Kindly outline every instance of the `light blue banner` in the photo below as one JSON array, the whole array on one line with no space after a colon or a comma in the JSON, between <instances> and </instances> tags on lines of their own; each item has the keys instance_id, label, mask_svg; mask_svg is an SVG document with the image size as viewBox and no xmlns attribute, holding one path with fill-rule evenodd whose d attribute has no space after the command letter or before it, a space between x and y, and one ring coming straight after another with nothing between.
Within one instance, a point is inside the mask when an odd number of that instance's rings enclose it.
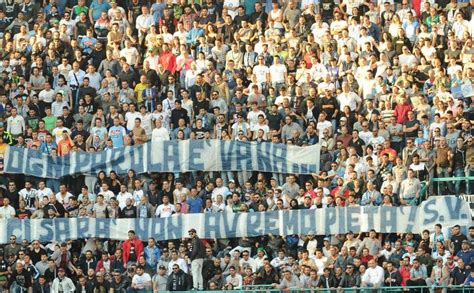
<instances>
[{"instance_id":1,"label":"light blue banner","mask_svg":"<svg viewBox=\"0 0 474 293\"><path fill-rule=\"evenodd\" d=\"M210 140L187 140L183 141L173 141L157 142L94 153L78 152L62 157L49 156L38 151L24 148L10 147L6 152L4 173L25 174L45 178L58 178L68 175L83 173L84 174L96 174L101 170L108 172L113 170L120 174L126 174L129 169L134 169L137 173L156 172L220 171L240 171L245 170L278 173L288 173L307 174L319 171L320 151L320 145L300 147L281 144Z\"/></svg>"},{"instance_id":2,"label":"light blue banner","mask_svg":"<svg viewBox=\"0 0 474 293\"><path fill-rule=\"evenodd\" d=\"M127 230L134 229L141 240L152 236L158 240L179 239L187 236L188 229L195 228L200 238L218 238L251 237L271 234L284 236L294 234L305 234L312 230L318 235L339 234L351 231L355 233L366 232L373 228L378 232L387 233L403 233L410 232L419 233L425 229L432 230L437 222L448 228L458 224L465 230L472 224L471 213L468 203L458 197L431 197L417 207L374 207L328 208L324 209L239 213L220 213L184 214L163 218L137 219L90 219L86 218L21 220L17 219L0 220L0 227L4 227L0 232L0 243L8 243L9 236L13 234L20 239L47 241L62 241L70 239L88 238L92 237L122 240L127 239Z\"/></svg>"}]
</instances>

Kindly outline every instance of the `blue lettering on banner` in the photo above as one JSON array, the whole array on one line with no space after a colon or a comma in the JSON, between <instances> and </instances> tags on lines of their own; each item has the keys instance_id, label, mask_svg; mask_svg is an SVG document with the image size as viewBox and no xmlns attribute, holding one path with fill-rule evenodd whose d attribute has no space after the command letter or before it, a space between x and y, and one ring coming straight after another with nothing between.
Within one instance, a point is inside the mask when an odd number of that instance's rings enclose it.
<instances>
[{"instance_id":1,"label":"blue lettering on banner","mask_svg":"<svg viewBox=\"0 0 474 293\"><path fill-rule=\"evenodd\" d=\"M8 146L4 169L5 173L30 175L38 177L59 178L69 175L80 174L96 174L102 170L109 172L114 169L120 176L126 174L128 170L133 169L138 173L153 172L221 171L238 171L247 170L278 173L285 173L292 172L301 174L319 171L312 167L319 165L319 146L306 146L302 153L303 147L289 147L283 144L263 143L258 144L254 143L234 141L202 140L186 141L149 142L145 144L93 153L72 153L63 157L46 155L36 150L31 150ZM288 158L294 159L288 168ZM308 156L307 153L314 153L314 156ZM21 158L30 158L25 161Z\"/></svg>"},{"instance_id":2,"label":"blue lettering on banner","mask_svg":"<svg viewBox=\"0 0 474 293\"><path fill-rule=\"evenodd\" d=\"M28 152L27 155L28 155L28 159L24 159L20 160L23 161L28 164L27 165L27 170L32 173L35 174L40 174L44 176L45 176L44 171L48 169L44 165L44 161L38 152Z\"/></svg>"},{"instance_id":3,"label":"blue lettering on banner","mask_svg":"<svg viewBox=\"0 0 474 293\"><path fill-rule=\"evenodd\" d=\"M301 229L303 234L305 234L311 231L313 231L315 230L316 222L316 212L306 213L301 212L300 215L300 223L302 223L302 225Z\"/></svg>"},{"instance_id":4,"label":"blue lettering on banner","mask_svg":"<svg viewBox=\"0 0 474 293\"><path fill-rule=\"evenodd\" d=\"M226 237L224 236L229 234L232 235L228 238L232 238L236 236L236 232L239 221L240 214L233 214L233 213L228 216L227 215L222 213L221 216L221 220L224 226L225 230L225 235L219 235L222 237Z\"/></svg>"},{"instance_id":5,"label":"blue lettering on banner","mask_svg":"<svg viewBox=\"0 0 474 293\"><path fill-rule=\"evenodd\" d=\"M409 211L410 211L408 219L408 222L406 227L406 231L408 232L412 232L413 230L414 225L417 217L417 208L415 207L409 207ZM434 225L434 223L429 223L432 224ZM403 212L403 209L402 210Z\"/></svg>"},{"instance_id":6,"label":"blue lettering on banner","mask_svg":"<svg viewBox=\"0 0 474 293\"><path fill-rule=\"evenodd\" d=\"M347 231L359 231L360 229L360 223L359 225L360 219L360 208L354 207L347 207L349 208L345 208L346 214L346 223L347 223L346 227Z\"/></svg>"},{"instance_id":7,"label":"blue lettering on banner","mask_svg":"<svg viewBox=\"0 0 474 293\"><path fill-rule=\"evenodd\" d=\"M168 239L177 239L182 238L181 231L181 229L183 225L183 216L181 215L179 216L175 216L164 218L165 226L165 238Z\"/></svg>"},{"instance_id":8,"label":"blue lettering on banner","mask_svg":"<svg viewBox=\"0 0 474 293\"><path fill-rule=\"evenodd\" d=\"M44 220L40 221L40 239L50 239L47 241L50 241L55 240L55 236L54 233L52 220L48 219L46 220Z\"/></svg>"},{"instance_id":9,"label":"blue lettering on banner","mask_svg":"<svg viewBox=\"0 0 474 293\"><path fill-rule=\"evenodd\" d=\"M433 229L434 225L438 222L447 227L459 224L464 230L471 225L470 210L468 203L456 197L430 197L418 207L352 207L264 212L234 213L206 213L189 215L185 214L166 218L132 219L101 219L79 218L70 219L66 218L46 219L10 219L2 220L2 225L7 228L0 230L0 239L7 242L10 234L17 235L19 240L25 239L31 241L33 236L40 241L46 242L54 240L62 241L71 239L98 238L108 238L120 240L127 239L128 228L134 229L139 238L145 240L149 237L153 237L158 240L179 239L188 236L187 230L191 227L195 228L201 238L220 238L253 237L270 234L283 236L295 234L306 234L313 229L318 235L347 233L349 231L356 233L366 232L373 228L378 232L387 233L399 233L414 232L418 233L425 229Z\"/></svg>"},{"instance_id":10,"label":"blue lettering on banner","mask_svg":"<svg viewBox=\"0 0 474 293\"><path fill-rule=\"evenodd\" d=\"M336 209L334 208L328 208L326 209L325 210L325 226L324 233L327 234L331 234L332 228L332 226L336 224L337 220L336 215Z\"/></svg>"},{"instance_id":11,"label":"blue lettering on banner","mask_svg":"<svg viewBox=\"0 0 474 293\"><path fill-rule=\"evenodd\" d=\"M115 221L115 219L99 218L100 219L95 219L95 230L96 236L94 237L101 238L106 238L110 237L110 226L113 226Z\"/></svg>"},{"instance_id":12,"label":"blue lettering on banner","mask_svg":"<svg viewBox=\"0 0 474 293\"><path fill-rule=\"evenodd\" d=\"M300 229L299 213L300 211L299 210L291 212L285 213L282 214L283 218L283 229L286 233L286 235L290 235L298 233Z\"/></svg>"},{"instance_id":13,"label":"blue lettering on banner","mask_svg":"<svg viewBox=\"0 0 474 293\"><path fill-rule=\"evenodd\" d=\"M54 222L55 237L56 237L58 241L64 241L72 238L71 235L70 223L69 219L65 218L57 218L53 220Z\"/></svg>"},{"instance_id":14,"label":"blue lettering on banner","mask_svg":"<svg viewBox=\"0 0 474 293\"><path fill-rule=\"evenodd\" d=\"M280 173L285 173L287 169L287 163L288 149L286 145L282 144L274 144L273 146L272 144L273 154L269 156L272 160L272 164L274 169L273 172ZM302 158L304 162L305 160L306 162L306 158Z\"/></svg>"},{"instance_id":15,"label":"blue lettering on banner","mask_svg":"<svg viewBox=\"0 0 474 293\"><path fill-rule=\"evenodd\" d=\"M238 159L236 159L236 169L239 170L252 170L252 161L251 144L242 142L237 142L237 149L236 147L237 155L236 153Z\"/></svg>"},{"instance_id":16,"label":"blue lettering on banner","mask_svg":"<svg viewBox=\"0 0 474 293\"><path fill-rule=\"evenodd\" d=\"M88 238L93 236L94 235L90 233L92 232L89 226L90 222L90 220L86 218L77 218L76 220L77 234L79 238Z\"/></svg>"},{"instance_id":17,"label":"blue lettering on banner","mask_svg":"<svg viewBox=\"0 0 474 293\"><path fill-rule=\"evenodd\" d=\"M460 210L460 206L462 205L462 202L458 201L453 198L449 197L446 197L445 200L447 208L449 212L449 217L452 219L458 219L462 218L464 219L469 215L464 214L460 214L458 211Z\"/></svg>"},{"instance_id":18,"label":"blue lettering on banner","mask_svg":"<svg viewBox=\"0 0 474 293\"><path fill-rule=\"evenodd\" d=\"M387 231L397 230L397 210L389 208L390 207L381 207L380 210L380 232L385 233L387 233Z\"/></svg>"},{"instance_id":19,"label":"blue lettering on banner","mask_svg":"<svg viewBox=\"0 0 474 293\"><path fill-rule=\"evenodd\" d=\"M374 228L372 227L376 226L374 224L374 215L378 212L378 208L374 206L366 206L364 207L363 208L363 213L367 215L368 227Z\"/></svg>"},{"instance_id":20,"label":"blue lettering on banner","mask_svg":"<svg viewBox=\"0 0 474 293\"><path fill-rule=\"evenodd\" d=\"M189 170L203 170L204 168L204 163L198 161L202 160L202 155L207 156L210 154L203 154L205 140L197 140L190 149L189 158Z\"/></svg>"},{"instance_id":21,"label":"blue lettering on banner","mask_svg":"<svg viewBox=\"0 0 474 293\"><path fill-rule=\"evenodd\" d=\"M261 235L265 234L265 222L263 221L264 215L264 213L258 212L247 213L247 224L246 226L247 230L247 234L254 235Z\"/></svg>"},{"instance_id":22,"label":"blue lettering on banner","mask_svg":"<svg viewBox=\"0 0 474 293\"><path fill-rule=\"evenodd\" d=\"M27 239L31 239L31 222L29 221L25 221L27 222L22 222L22 232L23 238Z\"/></svg>"},{"instance_id":23,"label":"blue lettering on banner","mask_svg":"<svg viewBox=\"0 0 474 293\"><path fill-rule=\"evenodd\" d=\"M426 224L435 222L438 218L438 212L437 207L438 209L437 202L435 201L428 201L424 206L424 212L426 216L425 216L423 224Z\"/></svg>"},{"instance_id":24,"label":"blue lettering on banner","mask_svg":"<svg viewBox=\"0 0 474 293\"><path fill-rule=\"evenodd\" d=\"M164 142L163 147L163 154L162 171L169 170L179 170L179 157L180 151L179 147L167 142Z\"/></svg>"},{"instance_id":25,"label":"blue lettering on banner","mask_svg":"<svg viewBox=\"0 0 474 293\"><path fill-rule=\"evenodd\" d=\"M209 213L204 219L204 227L206 227L206 233L207 237L212 238L222 238L221 230L221 226L220 226L223 213Z\"/></svg>"},{"instance_id":26,"label":"blue lettering on banner","mask_svg":"<svg viewBox=\"0 0 474 293\"><path fill-rule=\"evenodd\" d=\"M270 153L271 147L273 145L269 144L259 143L260 144L256 144L257 156L257 165L259 170L269 170L269 172L276 172L275 169L276 169L276 165L272 164L271 160L269 160L272 156L267 155Z\"/></svg>"},{"instance_id":27,"label":"blue lettering on banner","mask_svg":"<svg viewBox=\"0 0 474 293\"><path fill-rule=\"evenodd\" d=\"M266 234L268 234L279 235L280 233L279 224L280 212L266 212L268 213L264 213L265 217L265 228ZM316 214L314 213L310 213L310 215L314 215L314 225L316 222Z\"/></svg>"}]
</instances>

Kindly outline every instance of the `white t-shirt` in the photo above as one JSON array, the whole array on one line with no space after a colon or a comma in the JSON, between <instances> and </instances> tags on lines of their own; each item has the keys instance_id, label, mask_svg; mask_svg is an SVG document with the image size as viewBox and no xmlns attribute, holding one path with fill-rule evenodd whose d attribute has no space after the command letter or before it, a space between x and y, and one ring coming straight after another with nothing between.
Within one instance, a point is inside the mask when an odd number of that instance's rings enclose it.
<instances>
[{"instance_id":1,"label":"white t-shirt","mask_svg":"<svg viewBox=\"0 0 474 293\"><path fill-rule=\"evenodd\" d=\"M164 127L159 127L161 128L157 128L153 129L151 137L152 142L161 141L165 141L170 140L170 135L168 129L167 129Z\"/></svg>"},{"instance_id":2,"label":"white t-shirt","mask_svg":"<svg viewBox=\"0 0 474 293\"><path fill-rule=\"evenodd\" d=\"M318 122L316 127L318 131L318 134L320 138L324 137L323 133L325 129L332 127L332 123L330 121L326 120L322 122Z\"/></svg>"},{"instance_id":3,"label":"white t-shirt","mask_svg":"<svg viewBox=\"0 0 474 293\"><path fill-rule=\"evenodd\" d=\"M266 75L271 72L270 71L269 68L265 65L255 65L253 69L253 74L257 75L256 76L257 82L262 83L266 82L267 80Z\"/></svg>"},{"instance_id":4,"label":"white t-shirt","mask_svg":"<svg viewBox=\"0 0 474 293\"><path fill-rule=\"evenodd\" d=\"M132 47L128 48L123 48L120 52L120 57L125 57L128 64L133 65L137 64L139 56L139 54L136 48L135 47Z\"/></svg>"},{"instance_id":5,"label":"white t-shirt","mask_svg":"<svg viewBox=\"0 0 474 293\"><path fill-rule=\"evenodd\" d=\"M116 197L119 204L120 209L123 209L126 205L126 201L127 199L131 199L133 203L133 198L132 194L128 192L123 193L119 192Z\"/></svg>"},{"instance_id":6,"label":"white t-shirt","mask_svg":"<svg viewBox=\"0 0 474 293\"><path fill-rule=\"evenodd\" d=\"M39 100L46 102L44 103L52 103L54 99L56 92L54 90L50 89L49 91L44 90L40 91L39 96L38 94Z\"/></svg>"},{"instance_id":7,"label":"white t-shirt","mask_svg":"<svg viewBox=\"0 0 474 293\"><path fill-rule=\"evenodd\" d=\"M264 115L262 116L266 117L264 112L260 110L256 112L252 111L251 111L247 114L247 118L249 122L251 130L258 122L258 116L260 115Z\"/></svg>"},{"instance_id":8,"label":"white t-shirt","mask_svg":"<svg viewBox=\"0 0 474 293\"><path fill-rule=\"evenodd\" d=\"M225 0L223 6L226 7L226 6L229 7L237 8L240 4L239 0ZM228 10L228 14L232 17L232 20L237 14L237 10L231 11L233 10Z\"/></svg>"},{"instance_id":9,"label":"white t-shirt","mask_svg":"<svg viewBox=\"0 0 474 293\"><path fill-rule=\"evenodd\" d=\"M151 278L149 274L147 273L143 273L141 276L137 274L136 274L133 276L132 283L138 285L144 285L149 282L151 282Z\"/></svg>"},{"instance_id":10,"label":"white t-shirt","mask_svg":"<svg viewBox=\"0 0 474 293\"><path fill-rule=\"evenodd\" d=\"M285 75L287 72L286 66L282 64L275 64L270 67L271 78L271 82L285 83Z\"/></svg>"},{"instance_id":11,"label":"white t-shirt","mask_svg":"<svg viewBox=\"0 0 474 293\"><path fill-rule=\"evenodd\" d=\"M166 204L162 204L157 207L155 214L156 217L162 217L160 218L170 217L176 210L174 205L170 204L164 205Z\"/></svg>"},{"instance_id":12,"label":"white t-shirt","mask_svg":"<svg viewBox=\"0 0 474 293\"><path fill-rule=\"evenodd\" d=\"M136 117L137 118L141 118L140 115L141 117L140 113L135 111L136 112L127 112L125 115L125 119L127 122L126 126L127 130L132 131L134 127Z\"/></svg>"}]
</instances>

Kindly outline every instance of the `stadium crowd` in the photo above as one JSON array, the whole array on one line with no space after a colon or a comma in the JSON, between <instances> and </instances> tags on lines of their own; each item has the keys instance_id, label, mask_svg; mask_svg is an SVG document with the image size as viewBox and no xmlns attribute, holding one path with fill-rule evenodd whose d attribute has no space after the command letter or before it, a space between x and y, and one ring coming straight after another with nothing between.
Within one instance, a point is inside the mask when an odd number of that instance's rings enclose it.
<instances>
[{"instance_id":1,"label":"stadium crowd","mask_svg":"<svg viewBox=\"0 0 474 293\"><path fill-rule=\"evenodd\" d=\"M31 219L72 217L119 218L169 217L189 213L236 213L352 206L406 206L419 204L426 196L471 193L474 189L474 181L433 182L434 178L473 176L474 69L473 16L474 1L366 0L298 0L257 2L252 0L157 0L153 2L141 0L1 0L0 11L0 170L7 146L35 149L51 156L65 156L73 152L93 152L162 140L211 139L264 142L302 146L321 144L321 171L311 174L272 174L242 171L137 174L132 170L125 174L99 172L97 176L77 174L59 179L47 179L15 174L0 175L0 219ZM473 226L465 236L456 225L444 236L441 225L419 234L378 234L374 231L353 235L268 235L252 238L226 239L200 239L192 229L188 239L157 242L153 239L138 239L132 230L125 242L108 239L82 239L59 243L21 240L12 235L8 244L0 249L0 288L7 292L134 292L199 289L232 289L265 284L275 288L342 288L425 285L432 286L462 285L474 288Z\"/></svg>"}]
</instances>

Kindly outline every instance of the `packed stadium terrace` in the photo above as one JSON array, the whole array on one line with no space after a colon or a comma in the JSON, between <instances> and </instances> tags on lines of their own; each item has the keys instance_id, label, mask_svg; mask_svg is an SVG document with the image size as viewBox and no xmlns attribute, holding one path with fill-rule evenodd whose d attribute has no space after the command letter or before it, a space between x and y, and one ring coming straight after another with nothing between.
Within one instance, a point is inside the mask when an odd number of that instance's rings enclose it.
<instances>
[{"instance_id":1,"label":"packed stadium terrace","mask_svg":"<svg viewBox=\"0 0 474 293\"><path fill-rule=\"evenodd\" d=\"M468 292L474 290L474 229L469 208L461 198L470 198L474 189L473 101L474 35L473 1L369 0L298 0L257 2L253 0L21 0L0 0L0 243L0 292L26 293L151 292L199 290L331 290L335 292ZM104 226L114 233L103 234Z\"/></svg>"}]
</instances>

